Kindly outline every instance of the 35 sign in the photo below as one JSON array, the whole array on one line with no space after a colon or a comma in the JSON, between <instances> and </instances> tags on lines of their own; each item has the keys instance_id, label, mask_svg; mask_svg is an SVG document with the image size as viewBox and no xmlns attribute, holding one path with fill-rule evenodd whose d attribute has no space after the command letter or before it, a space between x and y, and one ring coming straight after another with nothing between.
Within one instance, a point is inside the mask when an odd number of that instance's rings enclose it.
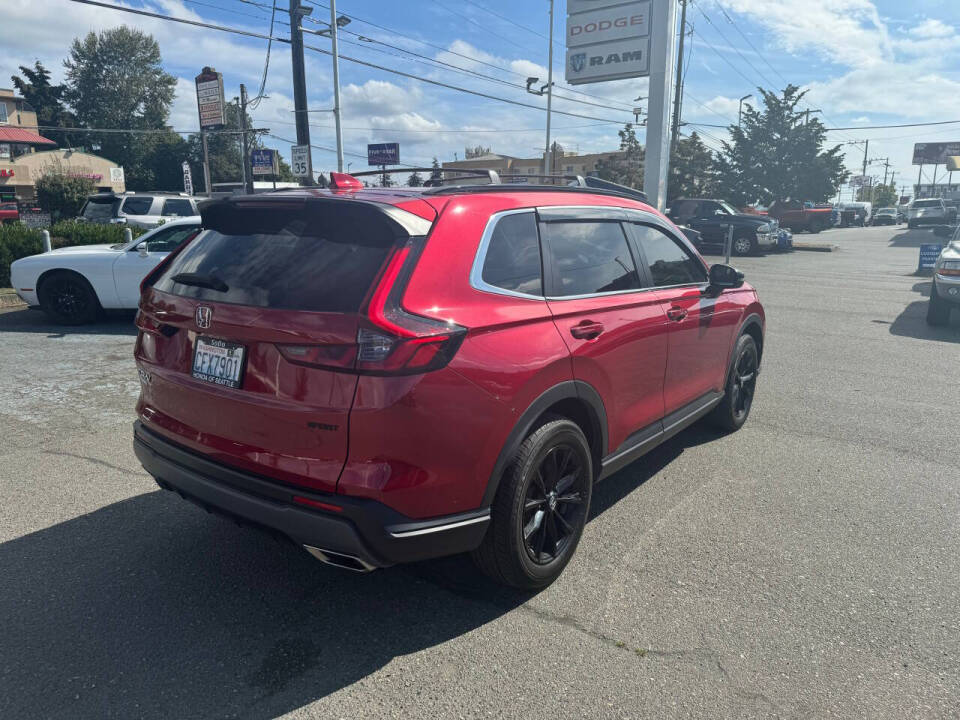
<instances>
[{"instance_id":1,"label":"35 sign","mask_svg":"<svg viewBox=\"0 0 960 720\"><path fill-rule=\"evenodd\" d=\"M311 169L310 147L307 145L296 145L292 147L291 156L291 164L293 175L300 177L311 177Z\"/></svg>"}]
</instances>

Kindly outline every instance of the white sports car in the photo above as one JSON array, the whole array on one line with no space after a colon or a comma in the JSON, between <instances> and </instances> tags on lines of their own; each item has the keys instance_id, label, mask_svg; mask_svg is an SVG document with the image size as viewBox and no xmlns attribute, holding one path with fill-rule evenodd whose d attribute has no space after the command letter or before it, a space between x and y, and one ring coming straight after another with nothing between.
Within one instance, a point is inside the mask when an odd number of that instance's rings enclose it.
<instances>
[{"instance_id":1,"label":"white sports car","mask_svg":"<svg viewBox=\"0 0 960 720\"><path fill-rule=\"evenodd\" d=\"M140 283L151 270L187 238L200 230L199 218L169 221L127 244L74 246L61 248L17 260L11 264L11 284L22 300L31 306L38 306L57 322L65 324L81 324L94 321L101 309L134 309L138 306Z\"/></svg>"}]
</instances>

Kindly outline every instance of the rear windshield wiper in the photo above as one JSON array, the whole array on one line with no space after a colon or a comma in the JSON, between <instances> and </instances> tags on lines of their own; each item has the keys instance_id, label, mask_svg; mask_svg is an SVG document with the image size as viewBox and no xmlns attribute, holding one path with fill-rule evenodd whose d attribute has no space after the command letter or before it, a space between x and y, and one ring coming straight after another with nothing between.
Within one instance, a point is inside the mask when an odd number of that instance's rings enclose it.
<instances>
[{"instance_id":1,"label":"rear windshield wiper","mask_svg":"<svg viewBox=\"0 0 960 720\"><path fill-rule=\"evenodd\" d=\"M170 279L175 283L200 287L220 292L226 292L230 289L226 283L215 275L198 273L185 272L175 275Z\"/></svg>"}]
</instances>

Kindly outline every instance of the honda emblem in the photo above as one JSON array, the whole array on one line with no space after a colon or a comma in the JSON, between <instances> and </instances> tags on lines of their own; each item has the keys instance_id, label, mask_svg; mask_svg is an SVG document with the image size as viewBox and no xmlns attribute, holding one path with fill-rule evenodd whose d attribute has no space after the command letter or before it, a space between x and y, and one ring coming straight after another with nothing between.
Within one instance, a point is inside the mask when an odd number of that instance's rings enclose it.
<instances>
[{"instance_id":1,"label":"honda emblem","mask_svg":"<svg viewBox=\"0 0 960 720\"><path fill-rule=\"evenodd\" d=\"M212 307L200 305L196 309L195 317L196 325L201 329L207 329L210 327L212 316Z\"/></svg>"}]
</instances>

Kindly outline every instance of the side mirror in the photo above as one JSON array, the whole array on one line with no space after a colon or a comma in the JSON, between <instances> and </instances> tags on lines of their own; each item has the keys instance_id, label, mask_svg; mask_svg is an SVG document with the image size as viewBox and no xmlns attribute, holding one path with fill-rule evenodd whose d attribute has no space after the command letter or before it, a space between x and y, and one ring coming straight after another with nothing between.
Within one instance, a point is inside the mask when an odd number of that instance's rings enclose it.
<instances>
[{"instance_id":1,"label":"side mirror","mask_svg":"<svg viewBox=\"0 0 960 720\"><path fill-rule=\"evenodd\" d=\"M148 243L144 242L137 246L137 251L140 257L144 258L148 257L149 249L147 244Z\"/></svg>"},{"instance_id":2,"label":"side mirror","mask_svg":"<svg viewBox=\"0 0 960 720\"><path fill-rule=\"evenodd\" d=\"M950 226L946 225L938 225L933 227L933 234L938 237L945 238L951 237L954 232L954 228Z\"/></svg>"},{"instance_id":3,"label":"side mirror","mask_svg":"<svg viewBox=\"0 0 960 720\"><path fill-rule=\"evenodd\" d=\"M710 267L709 274L709 284L707 288L704 292L705 295L716 295L726 289L733 289L741 287L744 282L744 274L730 266L722 264L715 264Z\"/></svg>"}]
</instances>

